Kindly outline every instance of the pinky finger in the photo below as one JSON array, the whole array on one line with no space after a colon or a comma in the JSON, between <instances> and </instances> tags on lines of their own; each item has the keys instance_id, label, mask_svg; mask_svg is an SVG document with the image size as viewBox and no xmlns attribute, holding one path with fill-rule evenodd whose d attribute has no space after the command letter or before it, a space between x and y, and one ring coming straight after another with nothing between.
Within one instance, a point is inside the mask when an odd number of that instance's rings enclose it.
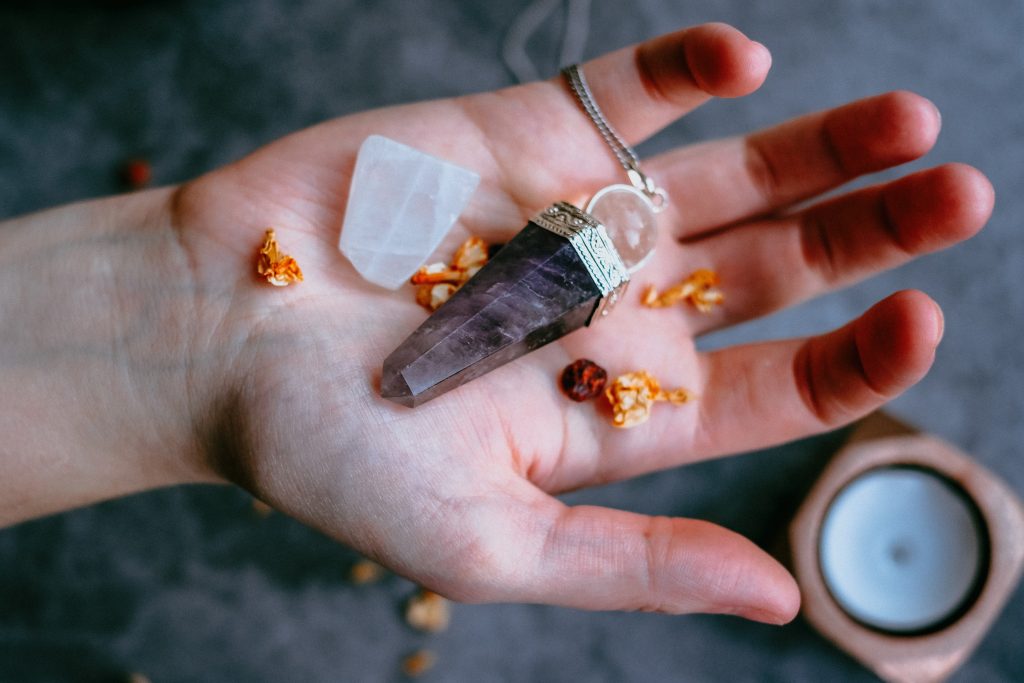
<instances>
[{"instance_id":1,"label":"pinky finger","mask_svg":"<svg viewBox=\"0 0 1024 683\"><path fill-rule=\"evenodd\" d=\"M928 296L916 291L904 291L893 295L872 307L859 318L828 334L807 339L763 343L720 350L707 356L707 378L701 403L702 412L695 447L697 458L755 449L840 427L878 408L918 382L929 370L944 329L941 310Z\"/></svg>"}]
</instances>

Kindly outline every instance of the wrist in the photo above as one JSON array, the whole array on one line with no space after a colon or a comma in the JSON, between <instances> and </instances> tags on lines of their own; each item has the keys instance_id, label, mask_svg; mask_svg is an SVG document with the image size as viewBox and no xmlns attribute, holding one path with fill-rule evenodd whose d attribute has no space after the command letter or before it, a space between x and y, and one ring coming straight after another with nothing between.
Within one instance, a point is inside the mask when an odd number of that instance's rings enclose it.
<instances>
[{"instance_id":1,"label":"wrist","mask_svg":"<svg viewBox=\"0 0 1024 683\"><path fill-rule=\"evenodd\" d=\"M196 287L186 252L176 234L170 209L174 189L159 190L71 205L0 223L0 316L5 332L0 337L0 431L6 436L0 447L0 525L151 488L185 482L216 480L204 459L191 398L199 388L191 371L196 311Z\"/></svg>"}]
</instances>

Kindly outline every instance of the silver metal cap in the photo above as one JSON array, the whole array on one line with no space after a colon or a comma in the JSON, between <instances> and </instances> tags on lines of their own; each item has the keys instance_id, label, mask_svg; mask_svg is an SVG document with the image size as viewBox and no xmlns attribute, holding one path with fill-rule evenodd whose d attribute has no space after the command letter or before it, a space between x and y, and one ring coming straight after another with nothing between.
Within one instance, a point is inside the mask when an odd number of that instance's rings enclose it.
<instances>
[{"instance_id":1,"label":"silver metal cap","mask_svg":"<svg viewBox=\"0 0 1024 683\"><path fill-rule=\"evenodd\" d=\"M630 279L629 273L606 231L604 226L591 215L564 200L555 204L542 211L533 219L534 223L567 239L576 251L602 295L587 325L608 315L614 306L624 295Z\"/></svg>"}]
</instances>

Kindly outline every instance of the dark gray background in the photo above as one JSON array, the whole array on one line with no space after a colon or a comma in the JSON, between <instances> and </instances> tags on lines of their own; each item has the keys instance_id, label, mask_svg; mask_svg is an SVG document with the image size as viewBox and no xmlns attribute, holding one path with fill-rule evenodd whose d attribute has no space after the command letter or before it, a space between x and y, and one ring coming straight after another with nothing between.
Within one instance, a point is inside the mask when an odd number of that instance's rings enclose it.
<instances>
[{"instance_id":1,"label":"dark gray background","mask_svg":"<svg viewBox=\"0 0 1024 683\"><path fill-rule=\"evenodd\" d=\"M451 629L438 636L417 635L401 622L401 604L414 587L394 577L372 587L353 587L344 579L353 554L280 515L259 519L242 492L226 488L189 488L148 493L0 531L0 681L106 681L138 669L158 683L177 681L397 681L399 658L422 645L439 652L439 664L425 681L866 681L873 677L799 621L779 629L725 617L595 614L535 606L455 606ZM526 1L484 3L455 0L282 0L94 3L38 1L0 7L0 218L118 190L117 167L129 155L150 157L159 183L182 181L300 127L364 108L495 88L513 81L500 59L500 41ZM784 314L715 336L709 345L813 332L839 325L894 289L918 286L946 308L946 335L931 376L893 405L894 413L957 444L1023 492L1024 351L1020 336L1024 297L1022 138L1024 131L1024 3L1014 0L983 2L784 1L696 0L691 2L594 0L588 56L683 26L710 20L728 21L769 46L775 57L771 76L759 92L743 100L712 102L643 147L644 153L770 124L796 114L898 87L914 90L938 103L945 127L934 152L911 168L957 160L981 167L996 184L997 207L989 228L971 242ZM644 512L708 518L771 546L842 434L660 474L570 497ZM977 652L954 681L1024 681L1024 594L1019 590ZM542 74L554 73L562 27L559 18L529 45Z\"/></svg>"}]
</instances>

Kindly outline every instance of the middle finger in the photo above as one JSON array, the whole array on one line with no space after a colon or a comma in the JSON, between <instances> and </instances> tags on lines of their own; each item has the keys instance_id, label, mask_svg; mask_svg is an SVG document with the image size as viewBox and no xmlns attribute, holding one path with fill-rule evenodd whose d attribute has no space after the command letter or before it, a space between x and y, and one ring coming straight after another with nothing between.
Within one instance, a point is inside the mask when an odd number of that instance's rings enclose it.
<instances>
[{"instance_id":1,"label":"middle finger","mask_svg":"<svg viewBox=\"0 0 1024 683\"><path fill-rule=\"evenodd\" d=\"M672 232L682 240L757 215L774 212L838 186L858 176L901 164L922 156L933 146L940 128L939 112L929 100L909 92L898 91L867 98L832 109L802 116L753 134L685 147L657 156L647 162L648 170L668 191L673 209Z\"/></svg>"}]
</instances>

